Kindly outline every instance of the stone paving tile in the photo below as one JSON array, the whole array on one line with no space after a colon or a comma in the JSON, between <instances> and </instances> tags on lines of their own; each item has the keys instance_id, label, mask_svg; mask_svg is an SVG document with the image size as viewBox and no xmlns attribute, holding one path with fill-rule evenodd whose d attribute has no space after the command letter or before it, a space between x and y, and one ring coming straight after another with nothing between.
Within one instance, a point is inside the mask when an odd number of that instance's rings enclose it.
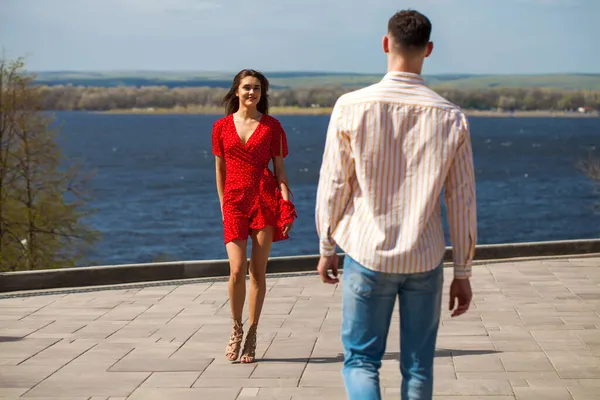
<instances>
[{"instance_id":1,"label":"stone paving tile","mask_svg":"<svg viewBox=\"0 0 600 400\"><path fill-rule=\"evenodd\" d=\"M551 387L553 388L546 388L516 387L514 389L516 396L517 400L538 400L542 399L547 400L572 400L573 398L570 392L565 388Z\"/></svg>"},{"instance_id":2,"label":"stone paving tile","mask_svg":"<svg viewBox=\"0 0 600 400\"><path fill-rule=\"evenodd\" d=\"M300 380L306 366L305 363L283 363L272 362L264 363L260 362L252 373L251 378L256 379L293 379Z\"/></svg>"},{"instance_id":3,"label":"stone paving tile","mask_svg":"<svg viewBox=\"0 0 600 400\"><path fill-rule=\"evenodd\" d=\"M68 307L53 307L49 306L39 310L27 316L36 319L60 319L66 321L92 321L105 314L108 310L88 308L86 305L81 305L80 308Z\"/></svg>"},{"instance_id":4,"label":"stone paving tile","mask_svg":"<svg viewBox=\"0 0 600 400\"><path fill-rule=\"evenodd\" d=\"M98 373L107 371L112 365L129 353L135 348L135 345L129 344L101 343L86 352L61 368L61 371L77 373L75 372L91 372L89 373L99 372Z\"/></svg>"},{"instance_id":5,"label":"stone paving tile","mask_svg":"<svg viewBox=\"0 0 600 400\"><path fill-rule=\"evenodd\" d=\"M479 396L483 395L487 396L496 395L511 395L514 393L509 381L501 379L475 379L471 380L467 379L458 379L456 380L436 380L434 384L434 394L437 395L470 396Z\"/></svg>"},{"instance_id":6,"label":"stone paving tile","mask_svg":"<svg viewBox=\"0 0 600 400\"><path fill-rule=\"evenodd\" d=\"M47 348L21 363L20 365L27 366L42 366L53 367L57 369L67 364L97 345L97 343L93 341L83 340L76 340L72 342L62 341L57 343L52 346Z\"/></svg>"},{"instance_id":7,"label":"stone paving tile","mask_svg":"<svg viewBox=\"0 0 600 400\"><path fill-rule=\"evenodd\" d=\"M527 386L534 387L567 387L568 389L573 388L578 388L582 387L580 381L576 379L561 379L557 375L556 378L548 379L527 379Z\"/></svg>"},{"instance_id":8,"label":"stone paving tile","mask_svg":"<svg viewBox=\"0 0 600 400\"><path fill-rule=\"evenodd\" d=\"M18 398L28 390L28 388L12 388L8 387L6 388L0 387L0 399L4 400L5 399L16 399Z\"/></svg>"},{"instance_id":9,"label":"stone paving tile","mask_svg":"<svg viewBox=\"0 0 600 400\"><path fill-rule=\"evenodd\" d=\"M194 388L236 388L240 390L245 387L254 387L269 388L273 387L284 388L294 388L298 386L298 378L262 378L240 379L236 379L227 377L223 377L218 379L210 378L212 379L206 379L201 377L193 385Z\"/></svg>"},{"instance_id":10,"label":"stone paving tile","mask_svg":"<svg viewBox=\"0 0 600 400\"><path fill-rule=\"evenodd\" d=\"M511 353L505 352L500 354L500 359L501 359L505 369L509 372L554 372L555 370L546 354L542 352L525 352Z\"/></svg>"},{"instance_id":11,"label":"stone paving tile","mask_svg":"<svg viewBox=\"0 0 600 400\"><path fill-rule=\"evenodd\" d=\"M109 368L109 372L170 372L195 371L202 372L214 360L211 358L200 357L195 354L183 353L173 354L177 348L177 344L172 346L170 342L163 345L147 346L133 350Z\"/></svg>"},{"instance_id":12,"label":"stone paving tile","mask_svg":"<svg viewBox=\"0 0 600 400\"><path fill-rule=\"evenodd\" d=\"M345 389L341 388L324 387L320 388L310 387L295 387L293 388L260 388L259 393L260 396L270 396L276 398L280 398L285 396L289 396L293 399L306 398L320 398L324 399L337 398L341 398L346 399Z\"/></svg>"},{"instance_id":13,"label":"stone paving tile","mask_svg":"<svg viewBox=\"0 0 600 400\"><path fill-rule=\"evenodd\" d=\"M71 372L59 371L42 382L25 394L24 398L32 397L45 398L55 396L128 396L150 376L150 373L125 372L118 373L98 372Z\"/></svg>"},{"instance_id":14,"label":"stone paving tile","mask_svg":"<svg viewBox=\"0 0 600 400\"><path fill-rule=\"evenodd\" d=\"M570 386L567 388L575 400L582 399L600 399L600 386L590 386L581 384L583 385L577 386ZM598 381L595 382L598 384Z\"/></svg>"},{"instance_id":15,"label":"stone paving tile","mask_svg":"<svg viewBox=\"0 0 600 400\"><path fill-rule=\"evenodd\" d=\"M18 389L22 388L27 389L31 388L49 376L56 371L56 368L49 367L29 366L2 366L0 369L0 388L13 389Z\"/></svg>"},{"instance_id":16,"label":"stone paving tile","mask_svg":"<svg viewBox=\"0 0 600 400\"><path fill-rule=\"evenodd\" d=\"M223 388L140 388L134 391L127 399L130 400L193 400L204 399L227 400L236 400L241 389L225 387Z\"/></svg>"},{"instance_id":17,"label":"stone paving tile","mask_svg":"<svg viewBox=\"0 0 600 400\"><path fill-rule=\"evenodd\" d=\"M97 321L130 321L134 319L149 309L150 305L140 305L134 304L122 303L108 312L101 316Z\"/></svg>"},{"instance_id":18,"label":"stone paving tile","mask_svg":"<svg viewBox=\"0 0 600 400\"><path fill-rule=\"evenodd\" d=\"M40 329L27 336L28 338L35 339L49 339L54 338L58 339L74 337L75 332L86 329L90 323L89 321L61 321L51 320L45 321L42 319L31 319L32 322L37 321L45 323L45 325Z\"/></svg>"},{"instance_id":19,"label":"stone paving tile","mask_svg":"<svg viewBox=\"0 0 600 400\"><path fill-rule=\"evenodd\" d=\"M0 299L0 400L24 398L107 400L200 399L346 399L341 370L343 358L339 334L341 319L341 287L322 285L316 276L297 275L289 277L269 276L267 296L258 332L257 363L249 365L228 362L224 357L225 345L231 331L226 282L205 282L182 285L169 285ZM600 399L600 258L564 258L551 260L526 260L475 266L472 282L474 297L470 312L459 319L451 318L448 310L443 309L435 361L435 400ZM380 376L384 399L398 399L400 395L399 353L400 349L398 308L396 304ZM446 300L453 271L446 268L444 294ZM246 306L243 319L249 318Z\"/></svg>"},{"instance_id":20,"label":"stone paving tile","mask_svg":"<svg viewBox=\"0 0 600 400\"><path fill-rule=\"evenodd\" d=\"M41 339L15 338L7 337L0 341L0 354L2 359L6 361L11 361L3 365L18 365L29 358L59 342L61 339Z\"/></svg>"},{"instance_id":21,"label":"stone paving tile","mask_svg":"<svg viewBox=\"0 0 600 400\"><path fill-rule=\"evenodd\" d=\"M458 357L453 357L455 369L456 373L467 372L504 372L505 370L504 366L499 356L495 354L478 354L474 355L466 355Z\"/></svg>"},{"instance_id":22,"label":"stone paving tile","mask_svg":"<svg viewBox=\"0 0 600 400\"><path fill-rule=\"evenodd\" d=\"M484 371L480 372L457 372L456 374L458 379L491 379L514 380L530 380L550 381L554 380L558 381L562 381L559 375L555 372L487 372Z\"/></svg>"},{"instance_id":23,"label":"stone paving tile","mask_svg":"<svg viewBox=\"0 0 600 400\"><path fill-rule=\"evenodd\" d=\"M0 338L4 337L11 338L23 338L32 334L39 331L54 322L51 320L47 321L39 320L27 320L26 318L16 321L4 321L0 325Z\"/></svg>"},{"instance_id":24,"label":"stone paving tile","mask_svg":"<svg viewBox=\"0 0 600 400\"><path fill-rule=\"evenodd\" d=\"M93 399L87 396L59 396L61 397L55 396L45 396L44 395L43 400L89 400ZM25 398L23 397L19 397L20 399ZM102 397L103 400L106 400L104 399L106 398ZM1 398L0 398L2 400L6 400Z\"/></svg>"},{"instance_id":25,"label":"stone paving tile","mask_svg":"<svg viewBox=\"0 0 600 400\"><path fill-rule=\"evenodd\" d=\"M600 358L596 357L588 351L577 352L573 351L567 352L564 351L560 352L551 351L547 352L549 358L559 374L564 379L596 379L600 378Z\"/></svg>"},{"instance_id":26,"label":"stone paving tile","mask_svg":"<svg viewBox=\"0 0 600 400\"><path fill-rule=\"evenodd\" d=\"M513 396L456 396L437 396L433 395L433 400L513 400L516 398ZM384 399L393 399L397 400L399 398L399 394L394 394L394 397L387 397ZM400 393L399 391L396 393Z\"/></svg>"},{"instance_id":27,"label":"stone paving tile","mask_svg":"<svg viewBox=\"0 0 600 400\"><path fill-rule=\"evenodd\" d=\"M343 388L343 382L340 376L340 370L322 371L316 371L306 371L303 373L298 386L305 387L326 387ZM386 380L387 375L382 370L379 378L383 381Z\"/></svg>"},{"instance_id":28,"label":"stone paving tile","mask_svg":"<svg viewBox=\"0 0 600 400\"><path fill-rule=\"evenodd\" d=\"M143 388L190 388L199 377L200 376L200 372L154 372L142 385Z\"/></svg>"},{"instance_id":29,"label":"stone paving tile","mask_svg":"<svg viewBox=\"0 0 600 400\"><path fill-rule=\"evenodd\" d=\"M202 372L201 377L204 380L218 379L226 377L234 379L248 379L257 367L257 363L249 364L232 363L220 364L215 362L210 365Z\"/></svg>"}]
</instances>

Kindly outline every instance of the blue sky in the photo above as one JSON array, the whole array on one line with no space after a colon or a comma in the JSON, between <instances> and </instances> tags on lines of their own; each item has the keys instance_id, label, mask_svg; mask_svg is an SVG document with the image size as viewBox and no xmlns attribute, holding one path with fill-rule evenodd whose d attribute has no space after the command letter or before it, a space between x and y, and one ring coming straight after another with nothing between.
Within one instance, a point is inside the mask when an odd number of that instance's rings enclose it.
<instances>
[{"instance_id":1,"label":"blue sky","mask_svg":"<svg viewBox=\"0 0 600 400\"><path fill-rule=\"evenodd\" d=\"M34 70L163 70L236 71L243 68L256 68L265 71L327 71L383 73L386 65L380 44L390 16L399 9L414 8L426 14L432 20L435 49L424 70L424 74L457 73L497 74L583 72L600 74L600 0L310 0L0 0L0 47L8 59L25 55L28 68Z\"/></svg>"}]
</instances>

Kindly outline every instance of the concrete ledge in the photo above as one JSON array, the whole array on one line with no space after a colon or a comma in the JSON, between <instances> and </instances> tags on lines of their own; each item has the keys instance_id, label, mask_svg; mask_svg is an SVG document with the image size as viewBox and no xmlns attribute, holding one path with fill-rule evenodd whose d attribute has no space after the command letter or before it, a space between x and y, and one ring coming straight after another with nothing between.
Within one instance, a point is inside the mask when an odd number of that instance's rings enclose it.
<instances>
[{"instance_id":1,"label":"concrete ledge","mask_svg":"<svg viewBox=\"0 0 600 400\"><path fill-rule=\"evenodd\" d=\"M229 275L228 260L202 260L200 261L188 261L87 267L64 269L0 273L0 292L5 292L103 285L196 278L220 277ZM589 240L577 240L487 245L477 245L475 261L486 261L506 259L573 255L600 254L600 239ZM276 257L270 258L267 269L268 273L305 272L315 270L319 255L310 256ZM443 261L452 262L452 250L448 246Z\"/></svg>"}]
</instances>

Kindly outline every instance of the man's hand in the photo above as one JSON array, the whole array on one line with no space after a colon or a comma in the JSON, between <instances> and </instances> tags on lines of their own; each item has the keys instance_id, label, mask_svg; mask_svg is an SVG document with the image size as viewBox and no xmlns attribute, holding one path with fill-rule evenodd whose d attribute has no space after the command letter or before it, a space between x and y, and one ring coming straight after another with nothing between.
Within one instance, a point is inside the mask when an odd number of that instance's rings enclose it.
<instances>
[{"instance_id":1,"label":"man's hand","mask_svg":"<svg viewBox=\"0 0 600 400\"><path fill-rule=\"evenodd\" d=\"M321 279L323 283L335 284L339 282L338 275L338 262L339 262L337 254L331 256L321 256L318 265L317 269L320 275ZM328 274L329 269L332 269L333 277Z\"/></svg>"},{"instance_id":2,"label":"man's hand","mask_svg":"<svg viewBox=\"0 0 600 400\"><path fill-rule=\"evenodd\" d=\"M450 316L455 317L462 315L468 310L472 297L472 292L470 283L470 279L454 279L450 287L450 295L449 310L454 312ZM453 308L457 305L456 309ZM459 302L456 304L456 300Z\"/></svg>"}]
</instances>

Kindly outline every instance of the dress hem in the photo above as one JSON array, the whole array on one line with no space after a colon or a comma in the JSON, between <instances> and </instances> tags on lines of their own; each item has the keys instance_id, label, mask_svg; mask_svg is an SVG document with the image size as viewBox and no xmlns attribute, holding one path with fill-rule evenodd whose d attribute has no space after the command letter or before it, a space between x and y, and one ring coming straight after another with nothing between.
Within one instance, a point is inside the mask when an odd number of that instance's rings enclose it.
<instances>
[{"instance_id":1,"label":"dress hem","mask_svg":"<svg viewBox=\"0 0 600 400\"><path fill-rule=\"evenodd\" d=\"M249 230L248 237L244 238L238 237L234 237L230 239L225 239L224 242L225 245L236 240L243 241L248 241L251 231L256 230L261 230L271 225L274 229L272 243L273 243L290 239L289 235L284 235L282 229L272 225L267 224L259 228L254 228L250 227Z\"/></svg>"}]
</instances>

